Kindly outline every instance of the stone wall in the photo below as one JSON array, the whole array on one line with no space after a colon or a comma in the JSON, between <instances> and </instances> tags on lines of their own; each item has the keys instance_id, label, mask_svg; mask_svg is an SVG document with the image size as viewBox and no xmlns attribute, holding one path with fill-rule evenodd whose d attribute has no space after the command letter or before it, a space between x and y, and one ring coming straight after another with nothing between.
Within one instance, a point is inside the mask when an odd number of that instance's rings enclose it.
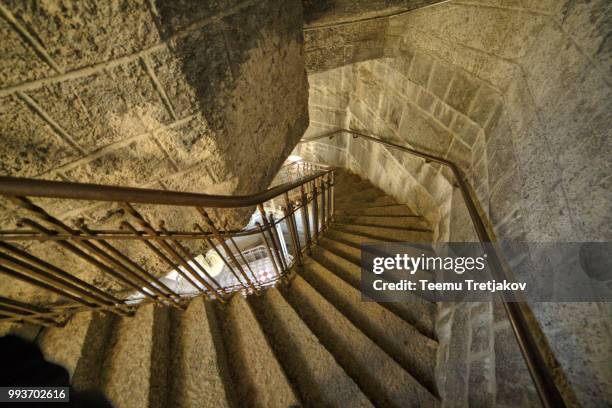
<instances>
[{"instance_id":1,"label":"stone wall","mask_svg":"<svg viewBox=\"0 0 612 408\"><path fill-rule=\"evenodd\" d=\"M302 54L302 14L300 1L254 1L214 2L126 1L106 6L90 0L69 6L58 1L33 6L23 2L6 0L0 4L3 56L0 71L1 118L0 173L4 175L214 193L218 194L253 193L266 187L307 126L307 83Z\"/></svg>"},{"instance_id":2,"label":"stone wall","mask_svg":"<svg viewBox=\"0 0 612 408\"><path fill-rule=\"evenodd\" d=\"M358 0L304 0L304 19L305 53L307 67L310 72L319 72L356 62L377 58L383 56L387 29L389 25L389 19L380 17L402 14L439 3L445 0L390 0L384 1Z\"/></svg>"},{"instance_id":3,"label":"stone wall","mask_svg":"<svg viewBox=\"0 0 612 408\"><path fill-rule=\"evenodd\" d=\"M30 2L2 0L0 4L0 24L3 59L0 63L0 175L231 195L255 193L266 188L308 125L308 86L303 58L302 9L300 1L269 0L261 1L126 1ZM78 201L35 199L53 215L71 224L78 215L91 227L117 230L123 214L115 207ZM94 267L52 244L31 244L28 250L102 288L119 290L121 286ZM164 207L137 206L156 228L163 219L168 229L191 230L199 216L195 211ZM155 274L168 273L169 266L157 260L144 246L120 243L116 246ZM4 278L2 286L19 300L41 303L58 299L31 291L29 284L9 284ZM24 212L16 212L10 203L0 200L0 226L11 229ZM241 227L250 215L243 212L225 212L216 219L233 227Z\"/></svg>"},{"instance_id":4,"label":"stone wall","mask_svg":"<svg viewBox=\"0 0 612 408\"><path fill-rule=\"evenodd\" d=\"M524 363L509 323L500 304L484 303L448 303L441 305L436 324L436 331L440 344L436 370L438 386L443 397L445 407L537 407L541 406L530 376Z\"/></svg>"},{"instance_id":5,"label":"stone wall","mask_svg":"<svg viewBox=\"0 0 612 408\"><path fill-rule=\"evenodd\" d=\"M612 110L609 39L610 17L606 2L526 2L520 7L508 7L486 1L468 3L454 2L390 21L387 54L394 55L412 54L448 67L453 77L444 97L448 104L469 116L483 131L472 147L469 175L500 239L516 241L610 241L611 188L609 184L611 142L609 126ZM609 340L611 316L608 304L563 304L539 303L531 306L579 401L588 407L612 400L612 391L609 386L610 372L603 361L610 361L612 350ZM517 256L507 254L514 269L528 268L532 260L528 250ZM432 92L437 81L432 79L427 85ZM575 363L578 355L582 356L582 363Z\"/></svg>"},{"instance_id":6,"label":"stone wall","mask_svg":"<svg viewBox=\"0 0 612 408\"><path fill-rule=\"evenodd\" d=\"M498 239L523 242L560 241L610 241L612 190L610 184L612 140L609 128L612 119L610 24L610 9L605 1L539 1L507 2L478 0L474 1L454 1L388 19L383 54L364 43L364 49L352 51L374 59L311 75L310 126L306 136L316 135L335 128L350 126L395 142L447 157L457 162L473 185L482 208L490 217ZM612 360L612 346L609 341L612 314L609 304L593 303L573 304L540 303L531 305L536 317L579 401L588 407L612 400L609 381L612 375L606 362ZM520 254L508 253L510 264L517 270L531 267L534 255L526 248ZM405 165L413 175L416 164Z\"/></svg>"}]
</instances>

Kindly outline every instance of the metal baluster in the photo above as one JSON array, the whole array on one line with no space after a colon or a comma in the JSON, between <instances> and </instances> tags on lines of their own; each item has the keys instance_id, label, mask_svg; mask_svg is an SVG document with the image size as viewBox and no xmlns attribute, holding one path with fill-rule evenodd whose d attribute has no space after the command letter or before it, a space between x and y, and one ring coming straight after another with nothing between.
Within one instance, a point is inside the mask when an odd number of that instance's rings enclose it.
<instances>
[{"instance_id":1,"label":"metal baluster","mask_svg":"<svg viewBox=\"0 0 612 408\"><path fill-rule=\"evenodd\" d=\"M208 244L217 254L222 260L232 274L236 279L236 280L246 291L249 287L243 282L242 282L229 262L227 261L226 256L224 256L209 238L205 236L205 239ZM207 234L204 230L200 225L196 223L195 226L202 234Z\"/></svg>"},{"instance_id":2,"label":"metal baluster","mask_svg":"<svg viewBox=\"0 0 612 408\"><path fill-rule=\"evenodd\" d=\"M213 234L226 253L230 258L240 273L243 278L251 289L258 294L259 291L253 284L243 269L227 244L219 231L214 224L212 220L204 209L197 207L197 211L200 213L211 230L212 230Z\"/></svg>"},{"instance_id":3,"label":"metal baluster","mask_svg":"<svg viewBox=\"0 0 612 408\"><path fill-rule=\"evenodd\" d=\"M259 227L260 233L264 241L268 256L273 266L277 279L280 279L281 275L271 250L270 244L266 236L265 235L264 230L260 223L258 222L255 224Z\"/></svg>"},{"instance_id":4,"label":"metal baluster","mask_svg":"<svg viewBox=\"0 0 612 408\"><path fill-rule=\"evenodd\" d=\"M188 262L190 260L197 266L193 269L197 268L196 271L202 274L218 287L218 289L223 293L224 291L220 284L207 272L203 265L199 264L189 250L177 240L171 239L170 241L174 244L180 253L181 253L182 257L187 259ZM159 229L168 235L170 235L169 231L168 231L161 225Z\"/></svg>"},{"instance_id":5,"label":"metal baluster","mask_svg":"<svg viewBox=\"0 0 612 408\"><path fill-rule=\"evenodd\" d=\"M269 216L269 220L271 228L270 230L273 236L273 238L276 242L277 250L279 254L279 259L280 259L285 276L288 271L288 264L284 254L276 226L276 222L272 213Z\"/></svg>"},{"instance_id":6,"label":"metal baluster","mask_svg":"<svg viewBox=\"0 0 612 408\"><path fill-rule=\"evenodd\" d=\"M313 201L312 199L313 205L313 225L314 231L313 238L315 242L318 241L319 234L318 215L318 193L319 193L318 189L316 185L316 180L313 180Z\"/></svg>"},{"instance_id":7,"label":"metal baluster","mask_svg":"<svg viewBox=\"0 0 612 408\"><path fill-rule=\"evenodd\" d=\"M186 270L201 284L211 293L214 293L223 304L224 301L222 295L215 290L210 284L203 279L192 266L180 256L177 251L168 244L165 240L161 238L156 230L152 228L142 215L135 210L129 203L122 203L122 206L135 221L149 233L154 236L154 240L165 250L167 251L174 260L176 262ZM196 284L196 289L199 289Z\"/></svg>"},{"instance_id":8,"label":"metal baluster","mask_svg":"<svg viewBox=\"0 0 612 408\"><path fill-rule=\"evenodd\" d=\"M325 230L326 220L326 191L327 189L325 185L325 181L323 175L320 179L321 195L320 193L321 199L321 222L320 231L322 234Z\"/></svg>"},{"instance_id":9,"label":"metal baluster","mask_svg":"<svg viewBox=\"0 0 612 408\"><path fill-rule=\"evenodd\" d=\"M165 262L192 286L202 293L206 293L191 279L191 277L181 270L178 264L174 262L170 259L159 249L152 244L149 239L147 239L142 241L147 248L153 252L156 256ZM121 225L122 228L128 229L137 235L141 235L143 233L139 231L127 221L123 221Z\"/></svg>"},{"instance_id":10,"label":"metal baluster","mask_svg":"<svg viewBox=\"0 0 612 408\"><path fill-rule=\"evenodd\" d=\"M112 269L107 265L83 251L68 241L62 240L55 241L58 245L71 252L87 262L93 265L102 271L107 273L128 286L149 298L155 298L153 295L146 291L136 283ZM34 221L28 219L24 219L20 221L26 225L27 225L43 234L49 235L53 235L54 231L49 230ZM86 248L90 249L88 245L84 245ZM95 248L92 252L96 253ZM144 281L141 277L140 281ZM80 241L78 242L82 243L84 242Z\"/></svg>"},{"instance_id":11,"label":"metal baluster","mask_svg":"<svg viewBox=\"0 0 612 408\"><path fill-rule=\"evenodd\" d=\"M301 264L301 251L300 247L299 238L297 231L296 224L294 216L293 206L290 201L287 191L284 195L285 199L285 212L287 223L289 227L290 234L294 248L296 259L297 257L297 262Z\"/></svg>"},{"instance_id":12,"label":"metal baluster","mask_svg":"<svg viewBox=\"0 0 612 408\"><path fill-rule=\"evenodd\" d=\"M308 208L308 199L307 195L305 191L304 185L302 185L301 188L302 213L302 223L304 231L305 237L305 244L310 252L311 246L311 240L309 223Z\"/></svg>"}]
</instances>

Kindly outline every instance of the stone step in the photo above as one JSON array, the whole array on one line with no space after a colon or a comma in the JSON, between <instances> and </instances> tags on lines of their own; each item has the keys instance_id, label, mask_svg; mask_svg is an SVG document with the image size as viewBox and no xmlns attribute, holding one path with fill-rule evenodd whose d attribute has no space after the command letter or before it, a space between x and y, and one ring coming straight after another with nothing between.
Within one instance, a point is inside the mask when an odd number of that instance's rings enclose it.
<instances>
[{"instance_id":1,"label":"stone step","mask_svg":"<svg viewBox=\"0 0 612 408\"><path fill-rule=\"evenodd\" d=\"M335 275L312 258L307 258L304 263L304 267L300 272L301 276L333 305L339 311L430 391L435 393L435 384L434 373L437 342L423 335L415 328L376 302L362 300L361 292Z\"/></svg>"},{"instance_id":2,"label":"stone step","mask_svg":"<svg viewBox=\"0 0 612 408\"><path fill-rule=\"evenodd\" d=\"M376 238L355 232L348 232L336 229L333 226L325 232L325 237L344 244L360 249L362 244L378 244L392 242L394 241L383 237L381 238ZM411 243L405 248L414 248L415 254L424 253L428 255L434 255L435 253L429 243Z\"/></svg>"},{"instance_id":3,"label":"stone step","mask_svg":"<svg viewBox=\"0 0 612 408\"><path fill-rule=\"evenodd\" d=\"M367 201L357 200L353 201L339 200L337 195L334 204L335 209L343 210L360 208L375 207L391 205L396 205L398 204L395 200L388 196L384 195L379 197L372 201Z\"/></svg>"},{"instance_id":4,"label":"stone step","mask_svg":"<svg viewBox=\"0 0 612 408\"><path fill-rule=\"evenodd\" d=\"M367 181L363 179L359 176L346 169L339 168L335 170L335 180L337 181L346 182L346 184L362 182L367 184Z\"/></svg>"},{"instance_id":5,"label":"stone step","mask_svg":"<svg viewBox=\"0 0 612 408\"><path fill-rule=\"evenodd\" d=\"M429 407L438 406L440 401L351 322L300 276L295 276L289 288L282 288L283 295L325 347L331 352L342 367L353 379L376 406L395 407Z\"/></svg>"},{"instance_id":6,"label":"stone step","mask_svg":"<svg viewBox=\"0 0 612 408\"><path fill-rule=\"evenodd\" d=\"M370 202L374 201L379 198L385 196L383 192L376 188L372 187L367 187L369 188L347 192L338 191L336 195L336 202L340 205L345 206L345 204L358 203L363 203Z\"/></svg>"},{"instance_id":7,"label":"stone step","mask_svg":"<svg viewBox=\"0 0 612 408\"><path fill-rule=\"evenodd\" d=\"M337 179L334 187L334 191L338 197L342 197L346 194L352 194L364 190L374 188L370 183L364 181L354 182L349 182L342 180Z\"/></svg>"},{"instance_id":8,"label":"stone step","mask_svg":"<svg viewBox=\"0 0 612 408\"><path fill-rule=\"evenodd\" d=\"M379 239L389 242L432 242L433 238L433 231L423 231L411 230L403 228L383 227L373 225L347 224L339 222L334 222L332 226L333 229L351 233L356 233L369 238Z\"/></svg>"},{"instance_id":9,"label":"stone step","mask_svg":"<svg viewBox=\"0 0 612 408\"><path fill-rule=\"evenodd\" d=\"M362 259L362 255L361 246L349 245L330 238L323 237L319 240L319 244L324 248L342 257L359 266L361 265ZM414 246L409 246L402 244L403 252L414 256L419 256L424 254L429 256L434 255L434 252ZM428 271L418 270L416 274L413 277L417 279L431 279L435 277L434 274ZM405 271L399 271L391 270L387 272L396 279L405 279ZM394 256L396 252L390 252L385 248L381 248L373 255L380 256Z\"/></svg>"},{"instance_id":10,"label":"stone step","mask_svg":"<svg viewBox=\"0 0 612 408\"><path fill-rule=\"evenodd\" d=\"M329 229L321 239L322 244L327 246L346 258L360 264L361 260L361 244L383 244L387 242L383 240L373 240L367 237L356 234L344 233ZM417 243L412 245L401 244L406 253L416 256L423 254L434 257L435 253L431 248L431 246ZM382 245L379 251L381 255L385 254L387 250ZM357 244L360 239L365 241Z\"/></svg>"},{"instance_id":11,"label":"stone step","mask_svg":"<svg viewBox=\"0 0 612 408\"><path fill-rule=\"evenodd\" d=\"M340 223L351 224L372 225L386 227L390 227L407 228L413 230L432 231L424 220L417 216L375 216L353 215L336 214L335 220Z\"/></svg>"},{"instance_id":12,"label":"stone step","mask_svg":"<svg viewBox=\"0 0 612 408\"><path fill-rule=\"evenodd\" d=\"M170 355L169 366L170 374L168 392L171 397L167 402L174 407L234 407L232 396L233 385L231 381L225 352L212 304L201 298L197 298L191 301L186 311L170 310Z\"/></svg>"},{"instance_id":13,"label":"stone step","mask_svg":"<svg viewBox=\"0 0 612 408\"><path fill-rule=\"evenodd\" d=\"M67 369L71 383L75 390L80 391L97 389L100 385L100 375L111 332L114 327L116 317L111 315L106 316L95 312L82 312L74 315L63 328L47 328L41 334L38 343L46 360L60 365Z\"/></svg>"},{"instance_id":14,"label":"stone step","mask_svg":"<svg viewBox=\"0 0 612 408\"><path fill-rule=\"evenodd\" d=\"M367 244L388 242L388 240L381 238L374 238L363 235L356 233L348 232L333 228L335 227L333 223L330 228L325 232L325 236L332 239L359 248L363 244Z\"/></svg>"},{"instance_id":15,"label":"stone step","mask_svg":"<svg viewBox=\"0 0 612 408\"><path fill-rule=\"evenodd\" d=\"M380 304L413 326L423 334L431 339L435 339L434 329L436 308L435 304L428 301L416 295L411 295L412 300L408 302L385 302ZM313 248L313 258L317 261L356 289L360 289L361 269L360 264L349 260L328 249L324 243L320 247Z\"/></svg>"},{"instance_id":16,"label":"stone step","mask_svg":"<svg viewBox=\"0 0 612 408\"><path fill-rule=\"evenodd\" d=\"M119 319L113 331L101 373L102 381L102 391L114 407L120 408L139 407L164 407L168 382L167 375L169 326L168 307L160 307L149 304L139 307L134 317Z\"/></svg>"},{"instance_id":17,"label":"stone step","mask_svg":"<svg viewBox=\"0 0 612 408\"><path fill-rule=\"evenodd\" d=\"M323 237L319 242L322 247L348 260L358 266L360 266L362 261L361 246L350 245L327 238ZM406 271L402 270L388 270L379 278L389 281L398 281L407 278ZM414 256L420 256L424 254L428 256L434 255L433 251L426 250L422 248L415 247L402 244L402 252ZM418 270L415 274L411 274L411 280L416 281L422 279L431 280L435 280L435 274L429 271L422 270ZM396 252L390 252L385 248L382 248L372 255L379 256L395 256ZM428 292L414 295L423 298L427 300L431 300L431 294Z\"/></svg>"},{"instance_id":18,"label":"stone step","mask_svg":"<svg viewBox=\"0 0 612 408\"><path fill-rule=\"evenodd\" d=\"M395 204L391 205L370 207L354 208L340 209L336 210L336 215L344 215L367 216L411 216L420 217L407 206L400 204Z\"/></svg>"},{"instance_id":19,"label":"stone step","mask_svg":"<svg viewBox=\"0 0 612 408\"><path fill-rule=\"evenodd\" d=\"M293 309L276 289L269 289L260 297L250 296L250 302L265 333L287 375L295 385L301 399L307 406L316 407L372 407L371 403L355 383L343 370Z\"/></svg>"},{"instance_id":20,"label":"stone step","mask_svg":"<svg viewBox=\"0 0 612 408\"><path fill-rule=\"evenodd\" d=\"M218 307L224 342L227 353L230 370L237 398L241 406L258 407L275 407L282 408L302 406L300 402L272 349L253 312L246 299L238 294L233 296L227 305Z\"/></svg>"}]
</instances>

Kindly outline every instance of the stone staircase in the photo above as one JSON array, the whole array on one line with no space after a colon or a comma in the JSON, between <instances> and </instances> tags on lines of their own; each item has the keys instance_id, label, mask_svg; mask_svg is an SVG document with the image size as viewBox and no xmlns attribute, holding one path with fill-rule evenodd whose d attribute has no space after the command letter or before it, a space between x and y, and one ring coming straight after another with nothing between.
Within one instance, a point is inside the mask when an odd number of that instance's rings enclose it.
<instances>
[{"instance_id":1,"label":"stone staircase","mask_svg":"<svg viewBox=\"0 0 612 408\"><path fill-rule=\"evenodd\" d=\"M359 289L360 273L360 243L383 241L431 242L432 233L423 219L355 175L340 170L336 176L336 221L323 235L310 255L288 281L257 296L234 295L224 306L196 297L184 311L151 305L141 306L133 318L121 318L90 313L77 314L63 329L48 329L39 336L39 343L47 359L61 364L69 370L75 389L101 389L115 407L237 407L241 406L266 407L427 407L440 405L434 374L438 344L434 335L435 304L415 296L413 302L399 303L362 302Z\"/></svg>"}]
</instances>

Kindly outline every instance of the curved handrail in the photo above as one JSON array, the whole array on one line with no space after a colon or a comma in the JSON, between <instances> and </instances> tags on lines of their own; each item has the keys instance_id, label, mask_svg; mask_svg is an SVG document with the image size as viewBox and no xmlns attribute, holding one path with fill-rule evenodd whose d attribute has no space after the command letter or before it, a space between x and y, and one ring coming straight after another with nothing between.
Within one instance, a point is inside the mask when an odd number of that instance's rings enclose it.
<instances>
[{"instance_id":1,"label":"curved handrail","mask_svg":"<svg viewBox=\"0 0 612 408\"><path fill-rule=\"evenodd\" d=\"M248 207L261 204L317 178L333 171L333 166L328 169L321 170L292 182L287 183L250 195L234 196L214 195L186 192L102 185L87 183L41 180L25 178L0 177L0 195L11 196L43 197L87 200L109 202L124 202L150 204L214 208L233 208Z\"/></svg>"},{"instance_id":2,"label":"curved handrail","mask_svg":"<svg viewBox=\"0 0 612 408\"><path fill-rule=\"evenodd\" d=\"M502 297L503 305L522 354L535 385L542 403L546 407L565 407L566 405L552 376L543 353L533 334L526 311L528 307L525 302L506 302ZM480 241L486 243L496 243L497 240L493 232L488 229L486 225L491 225L490 221L484 222L486 214L478 211L476 203L470 192L470 185L456 164L449 160L390 142L381 139L372 135L368 135L352 129L338 129L331 132L301 140L300 143L308 143L324 138L331 138L339 134L348 134L395 149L403 151L433 162L437 162L450 168L461 192L472 222ZM512 279L512 275L508 270L506 266L500 259L499 254L495 253L488 260L492 273L496 278L507 279Z\"/></svg>"}]
</instances>

